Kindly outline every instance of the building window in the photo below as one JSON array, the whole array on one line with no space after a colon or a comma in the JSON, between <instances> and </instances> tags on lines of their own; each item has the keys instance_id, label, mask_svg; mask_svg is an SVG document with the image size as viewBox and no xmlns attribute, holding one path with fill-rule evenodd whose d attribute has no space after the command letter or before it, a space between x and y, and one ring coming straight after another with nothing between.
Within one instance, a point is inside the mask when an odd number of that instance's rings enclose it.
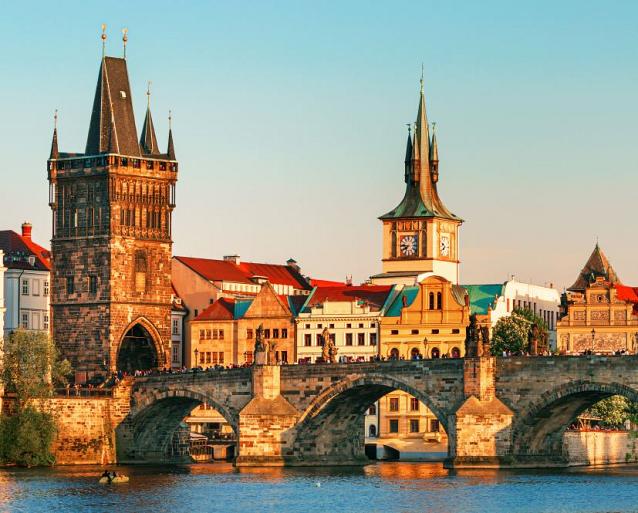
<instances>
[{"instance_id":1,"label":"building window","mask_svg":"<svg viewBox=\"0 0 638 513\"><path fill-rule=\"evenodd\" d=\"M39 296L40 294L40 289L39 284L40 286L40 281L38 280L33 280L32 285L32 295L35 296Z\"/></svg>"},{"instance_id":2,"label":"building window","mask_svg":"<svg viewBox=\"0 0 638 513\"><path fill-rule=\"evenodd\" d=\"M179 335L179 319L173 319L172 322L172 334L175 335Z\"/></svg>"},{"instance_id":3,"label":"building window","mask_svg":"<svg viewBox=\"0 0 638 513\"><path fill-rule=\"evenodd\" d=\"M305 329L310 329L311 327L311 325L309 324L305 324Z\"/></svg>"},{"instance_id":4,"label":"building window","mask_svg":"<svg viewBox=\"0 0 638 513\"><path fill-rule=\"evenodd\" d=\"M460 332L461 331L457 328L453 329L452 330L452 334L459 334Z\"/></svg>"},{"instance_id":5,"label":"building window","mask_svg":"<svg viewBox=\"0 0 638 513\"><path fill-rule=\"evenodd\" d=\"M224 340L224 331L225 330L221 329L219 331L219 340Z\"/></svg>"},{"instance_id":6,"label":"building window","mask_svg":"<svg viewBox=\"0 0 638 513\"><path fill-rule=\"evenodd\" d=\"M281 333L281 338L286 339L288 338L288 332L287 328L282 328Z\"/></svg>"},{"instance_id":7,"label":"building window","mask_svg":"<svg viewBox=\"0 0 638 513\"><path fill-rule=\"evenodd\" d=\"M392 433L398 433L399 431L399 420L397 419L390 419L389 422L389 432Z\"/></svg>"},{"instance_id":8,"label":"building window","mask_svg":"<svg viewBox=\"0 0 638 513\"><path fill-rule=\"evenodd\" d=\"M331 323L330 325L329 323L329 328L332 329L334 329L335 325Z\"/></svg>"},{"instance_id":9,"label":"building window","mask_svg":"<svg viewBox=\"0 0 638 513\"><path fill-rule=\"evenodd\" d=\"M439 329L432 329L431 332L433 334L439 334Z\"/></svg>"},{"instance_id":10,"label":"building window","mask_svg":"<svg viewBox=\"0 0 638 513\"><path fill-rule=\"evenodd\" d=\"M347 329L350 329L352 327L351 323L347 323L346 326Z\"/></svg>"},{"instance_id":11,"label":"building window","mask_svg":"<svg viewBox=\"0 0 638 513\"><path fill-rule=\"evenodd\" d=\"M398 348L392 348L390 352L390 359L397 360L399 359L399 352Z\"/></svg>"},{"instance_id":12,"label":"building window","mask_svg":"<svg viewBox=\"0 0 638 513\"><path fill-rule=\"evenodd\" d=\"M48 296L49 294L49 281L47 280L45 280L43 284L43 294L44 296Z\"/></svg>"},{"instance_id":13,"label":"building window","mask_svg":"<svg viewBox=\"0 0 638 513\"><path fill-rule=\"evenodd\" d=\"M218 330L214 330L206 329L205 332L205 337L207 340L216 339L218 338Z\"/></svg>"},{"instance_id":14,"label":"building window","mask_svg":"<svg viewBox=\"0 0 638 513\"><path fill-rule=\"evenodd\" d=\"M316 334L316 345L318 346L322 346L322 338L321 334Z\"/></svg>"},{"instance_id":15,"label":"building window","mask_svg":"<svg viewBox=\"0 0 638 513\"><path fill-rule=\"evenodd\" d=\"M247 329L247 339L253 339L254 334L253 333L253 329Z\"/></svg>"},{"instance_id":16,"label":"building window","mask_svg":"<svg viewBox=\"0 0 638 513\"><path fill-rule=\"evenodd\" d=\"M442 309L442 294L441 292L437 292L437 309L440 310Z\"/></svg>"},{"instance_id":17,"label":"building window","mask_svg":"<svg viewBox=\"0 0 638 513\"><path fill-rule=\"evenodd\" d=\"M420 407L420 403L418 399L413 397L411 397L410 400L410 411L419 411Z\"/></svg>"},{"instance_id":18,"label":"building window","mask_svg":"<svg viewBox=\"0 0 638 513\"><path fill-rule=\"evenodd\" d=\"M431 292L429 294L429 308L430 310L434 310L435 308L434 298L434 294L435 293Z\"/></svg>"},{"instance_id":19,"label":"building window","mask_svg":"<svg viewBox=\"0 0 638 513\"><path fill-rule=\"evenodd\" d=\"M419 431L419 419L410 419L409 425L410 433L418 433Z\"/></svg>"},{"instance_id":20,"label":"building window","mask_svg":"<svg viewBox=\"0 0 638 513\"><path fill-rule=\"evenodd\" d=\"M288 360L287 351L282 351L281 354L281 362L288 363Z\"/></svg>"},{"instance_id":21,"label":"building window","mask_svg":"<svg viewBox=\"0 0 638 513\"><path fill-rule=\"evenodd\" d=\"M438 419L430 419L430 432L439 432L440 428Z\"/></svg>"},{"instance_id":22,"label":"building window","mask_svg":"<svg viewBox=\"0 0 638 513\"><path fill-rule=\"evenodd\" d=\"M244 355L245 355L245 363L248 364L252 364L253 362L253 352L251 351L246 351Z\"/></svg>"},{"instance_id":23,"label":"building window","mask_svg":"<svg viewBox=\"0 0 638 513\"><path fill-rule=\"evenodd\" d=\"M357 334L358 346L364 346L365 344L365 333L359 333Z\"/></svg>"},{"instance_id":24,"label":"building window","mask_svg":"<svg viewBox=\"0 0 638 513\"><path fill-rule=\"evenodd\" d=\"M200 359L199 363L202 364L206 363L205 362L205 352L201 352L199 353Z\"/></svg>"},{"instance_id":25,"label":"building window","mask_svg":"<svg viewBox=\"0 0 638 513\"><path fill-rule=\"evenodd\" d=\"M97 292L98 281L97 276L89 276L89 292L92 294L96 294Z\"/></svg>"},{"instance_id":26,"label":"building window","mask_svg":"<svg viewBox=\"0 0 638 513\"><path fill-rule=\"evenodd\" d=\"M371 328L375 328L376 327L376 323L374 322L373 321L370 325Z\"/></svg>"},{"instance_id":27,"label":"building window","mask_svg":"<svg viewBox=\"0 0 638 513\"><path fill-rule=\"evenodd\" d=\"M201 329L199 331L199 337L200 341L205 339L205 330Z\"/></svg>"},{"instance_id":28,"label":"building window","mask_svg":"<svg viewBox=\"0 0 638 513\"><path fill-rule=\"evenodd\" d=\"M358 327L360 328L364 328L364 324L363 323L359 323Z\"/></svg>"},{"instance_id":29,"label":"building window","mask_svg":"<svg viewBox=\"0 0 638 513\"><path fill-rule=\"evenodd\" d=\"M389 411L394 412L398 412L399 410L399 399L398 397L394 397L389 399Z\"/></svg>"},{"instance_id":30,"label":"building window","mask_svg":"<svg viewBox=\"0 0 638 513\"><path fill-rule=\"evenodd\" d=\"M393 335L397 335L399 334L399 330L391 330L391 334Z\"/></svg>"},{"instance_id":31,"label":"building window","mask_svg":"<svg viewBox=\"0 0 638 513\"><path fill-rule=\"evenodd\" d=\"M66 276L66 288L67 294L73 294L74 292L74 277L70 276Z\"/></svg>"},{"instance_id":32,"label":"building window","mask_svg":"<svg viewBox=\"0 0 638 513\"><path fill-rule=\"evenodd\" d=\"M270 329L266 328L268 329L264 329L264 338L269 339L270 337Z\"/></svg>"},{"instance_id":33,"label":"building window","mask_svg":"<svg viewBox=\"0 0 638 513\"><path fill-rule=\"evenodd\" d=\"M219 352L218 359L219 364L224 364L224 352Z\"/></svg>"},{"instance_id":34,"label":"building window","mask_svg":"<svg viewBox=\"0 0 638 513\"><path fill-rule=\"evenodd\" d=\"M273 328L273 337L274 339L278 339L279 337L279 329L277 328Z\"/></svg>"},{"instance_id":35,"label":"building window","mask_svg":"<svg viewBox=\"0 0 638 513\"><path fill-rule=\"evenodd\" d=\"M370 345L372 346L376 346L377 344L377 334L375 333L370 333Z\"/></svg>"},{"instance_id":36,"label":"building window","mask_svg":"<svg viewBox=\"0 0 638 513\"><path fill-rule=\"evenodd\" d=\"M376 415L376 404L372 404L369 408L368 413L368 415Z\"/></svg>"},{"instance_id":37,"label":"building window","mask_svg":"<svg viewBox=\"0 0 638 513\"><path fill-rule=\"evenodd\" d=\"M138 251L135 255L135 291L141 293L146 292L146 284L147 262L146 256L143 251Z\"/></svg>"},{"instance_id":38,"label":"building window","mask_svg":"<svg viewBox=\"0 0 638 513\"><path fill-rule=\"evenodd\" d=\"M417 329L412 329L411 332L412 335L417 335L419 334L419 330Z\"/></svg>"},{"instance_id":39,"label":"building window","mask_svg":"<svg viewBox=\"0 0 638 513\"><path fill-rule=\"evenodd\" d=\"M312 344L312 335L310 334L305 334L304 337L304 346L306 347L310 347Z\"/></svg>"},{"instance_id":40,"label":"building window","mask_svg":"<svg viewBox=\"0 0 638 513\"><path fill-rule=\"evenodd\" d=\"M369 427L369 437L371 438L375 438L377 435L376 426L373 424L372 423Z\"/></svg>"},{"instance_id":41,"label":"building window","mask_svg":"<svg viewBox=\"0 0 638 513\"><path fill-rule=\"evenodd\" d=\"M23 279L22 282L22 295L29 295L29 281L25 279Z\"/></svg>"},{"instance_id":42,"label":"building window","mask_svg":"<svg viewBox=\"0 0 638 513\"><path fill-rule=\"evenodd\" d=\"M181 362L180 361L180 344L178 343L173 343L172 348L172 362L176 364Z\"/></svg>"},{"instance_id":43,"label":"building window","mask_svg":"<svg viewBox=\"0 0 638 513\"><path fill-rule=\"evenodd\" d=\"M353 334L351 333L346 333L345 336L345 345L348 346L352 346L353 344Z\"/></svg>"},{"instance_id":44,"label":"building window","mask_svg":"<svg viewBox=\"0 0 638 513\"><path fill-rule=\"evenodd\" d=\"M45 313L43 315L43 328L44 330L48 330L49 328L49 314Z\"/></svg>"},{"instance_id":45,"label":"building window","mask_svg":"<svg viewBox=\"0 0 638 513\"><path fill-rule=\"evenodd\" d=\"M24 329L28 329L29 325L29 316L28 312L23 312L21 316L21 327Z\"/></svg>"}]
</instances>

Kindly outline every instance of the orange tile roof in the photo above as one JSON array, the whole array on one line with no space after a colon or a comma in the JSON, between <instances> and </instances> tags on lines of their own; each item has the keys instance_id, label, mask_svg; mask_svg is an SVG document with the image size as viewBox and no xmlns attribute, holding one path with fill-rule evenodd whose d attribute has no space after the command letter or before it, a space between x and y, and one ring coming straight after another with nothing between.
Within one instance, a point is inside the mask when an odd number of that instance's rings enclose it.
<instances>
[{"instance_id":1,"label":"orange tile roof","mask_svg":"<svg viewBox=\"0 0 638 513\"><path fill-rule=\"evenodd\" d=\"M51 271L51 254L49 250L39 245L29 238L23 236L11 230L0 231L0 249L4 251L5 255L5 265L9 268L43 270ZM31 255L35 256L35 265L31 266L26 258Z\"/></svg>"},{"instance_id":2,"label":"orange tile roof","mask_svg":"<svg viewBox=\"0 0 638 513\"><path fill-rule=\"evenodd\" d=\"M352 301L363 300L368 302L372 308L380 309L384 304L393 286L367 285L360 286L342 286L316 287L306 306L311 307L329 301Z\"/></svg>"},{"instance_id":3,"label":"orange tile roof","mask_svg":"<svg viewBox=\"0 0 638 513\"><path fill-rule=\"evenodd\" d=\"M194 319L195 321L216 320L233 320L234 316L235 298L220 298L204 310Z\"/></svg>"}]
</instances>

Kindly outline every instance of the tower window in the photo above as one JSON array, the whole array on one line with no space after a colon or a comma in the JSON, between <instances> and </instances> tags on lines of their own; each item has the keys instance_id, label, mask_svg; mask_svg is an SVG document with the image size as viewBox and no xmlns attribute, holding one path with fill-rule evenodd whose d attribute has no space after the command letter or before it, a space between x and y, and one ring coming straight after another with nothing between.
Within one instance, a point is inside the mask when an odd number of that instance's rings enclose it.
<instances>
[{"instance_id":1,"label":"tower window","mask_svg":"<svg viewBox=\"0 0 638 513\"><path fill-rule=\"evenodd\" d=\"M435 307L434 294L435 293L431 292L429 294L429 309L434 311Z\"/></svg>"},{"instance_id":2,"label":"tower window","mask_svg":"<svg viewBox=\"0 0 638 513\"><path fill-rule=\"evenodd\" d=\"M98 281L97 276L90 276L89 279L89 292L92 294L96 294L97 292Z\"/></svg>"},{"instance_id":3,"label":"tower window","mask_svg":"<svg viewBox=\"0 0 638 513\"><path fill-rule=\"evenodd\" d=\"M74 292L74 277L72 276L67 276L66 281L66 288L67 294L73 294Z\"/></svg>"},{"instance_id":4,"label":"tower window","mask_svg":"<svg viewBox=\"0 0 638 513\"><path fill-rule=\"evenodd\" d=\"M135 257L135 291L142 293L146 291L146 285L147 263L146 255L141 251L137 251Z\"/></svg>"}]
</instances>

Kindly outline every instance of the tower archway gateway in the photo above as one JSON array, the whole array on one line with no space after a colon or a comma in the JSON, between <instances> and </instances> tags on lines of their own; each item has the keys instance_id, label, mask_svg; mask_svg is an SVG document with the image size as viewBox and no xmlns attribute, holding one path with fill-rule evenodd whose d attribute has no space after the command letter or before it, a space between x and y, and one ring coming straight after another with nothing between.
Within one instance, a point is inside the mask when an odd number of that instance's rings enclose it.
<instances>
[{"instance_id":1,"label":"tower archway gateway","mask_svg":"<svg viewBox=\"0 0 638 513\"><path fill-rule=\"evenodd\" d=\"M144 371L158 368L159 360L155 341L147 329L141 324L138 323L127 330L120 344L117 356L116 365L117 370L132 374L136 371Z\"/></svg>"}]
</instances>

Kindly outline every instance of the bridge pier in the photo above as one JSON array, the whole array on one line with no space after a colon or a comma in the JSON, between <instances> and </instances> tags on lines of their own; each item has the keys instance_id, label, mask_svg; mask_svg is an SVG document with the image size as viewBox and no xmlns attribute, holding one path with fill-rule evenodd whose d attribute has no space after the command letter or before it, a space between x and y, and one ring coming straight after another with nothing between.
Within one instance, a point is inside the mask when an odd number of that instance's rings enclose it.
<instances>
[{"instance_id":1,"label":"bridge pier","mask_svg":"<svg viewBox=\"0 0 638 513\"><path fill-rule=\"evenodd\" d=\"M494 357L479 357L475 358L465 358L463 371L465 400L455 413L450 416L448 437L450 455L445 465L449 468L481 467L485 468L506 466L509 460L512 441L512 425L514 414L495 394L496 361Z\"/></svg>"},{"instance_id":2,"label":"bridge pier","mask_svg":"<svg viewBox=\"0 0 638 513\"><path fill-rule=\"evenodd\" d=\"M252 400L239 412L238 435L238 454L234 464L239 467L264 466L284 466L293 454L293 448L295 437L295 427L299 418L300 414L280 393L281 367L269 365L255 365L252 370Z\"/></svg>"}]
</instances>

